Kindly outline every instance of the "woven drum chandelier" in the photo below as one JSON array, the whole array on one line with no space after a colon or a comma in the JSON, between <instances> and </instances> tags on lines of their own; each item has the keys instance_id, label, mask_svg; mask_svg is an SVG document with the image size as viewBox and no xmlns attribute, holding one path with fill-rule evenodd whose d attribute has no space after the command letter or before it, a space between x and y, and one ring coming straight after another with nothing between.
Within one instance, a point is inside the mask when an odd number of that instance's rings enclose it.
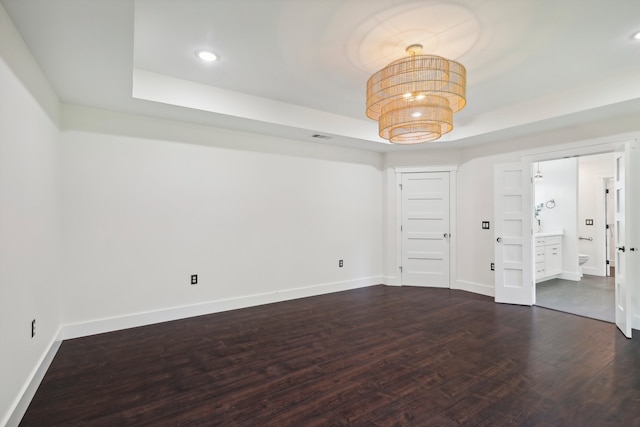
<instances>
[{"instance_id":1,"label":"woven drum chandelier","mask_svg":"<svg viewBox=\"0 0 640 427\"><path fill-rule=\"evenodd\" d=\"M371 76L367 83L366 116L379 122L379 135L393 143L400 144L414 144L436 140L453 129L453 113L460 111L466 104L466 69L460 63L433 55L422 55L422 45L417 44L407 47L406 51L410 56L395 61Z\"/></svg>"}]
</instances>

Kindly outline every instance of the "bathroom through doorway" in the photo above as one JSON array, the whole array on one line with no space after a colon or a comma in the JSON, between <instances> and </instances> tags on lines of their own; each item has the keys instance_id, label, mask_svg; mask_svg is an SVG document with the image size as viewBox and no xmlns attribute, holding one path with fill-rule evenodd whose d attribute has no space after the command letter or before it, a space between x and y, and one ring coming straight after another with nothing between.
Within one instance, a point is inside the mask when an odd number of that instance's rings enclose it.
<instances>
[{"instance_id":1,"label":"bathroom through doorway","mask_svg":"<svg viewBox=\"0 0 640 427\"><path fill-rule=\"evenodd\" d=\"M613 278L615 271L613 254L615 250L613 208L613 193L614 153L599 154L542 161L534 164L535 219L536 231L534 237L536 305L611 322L615 322L615 284Z\"/></svg>"}]
</instances>

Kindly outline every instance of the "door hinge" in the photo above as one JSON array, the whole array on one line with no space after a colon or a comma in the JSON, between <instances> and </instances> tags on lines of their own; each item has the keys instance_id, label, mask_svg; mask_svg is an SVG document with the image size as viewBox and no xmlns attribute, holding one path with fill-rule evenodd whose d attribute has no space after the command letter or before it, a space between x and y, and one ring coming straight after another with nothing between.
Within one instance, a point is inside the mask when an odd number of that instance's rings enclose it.
<instances>
[{"instance_id":1,"label":"door hinge","mask_svg":"<svg viewBox=\"0 0 640 427\"><path fill-rule=\"evenodd\" d=\"M402 274L403 268L402 266L399 266L400 271Z\"/></svg>"},{"instance_id":2,"label":"door hinge","mask_svg":"<svg viewBox=\"0 0 640 427\"><path fill-rule=\"evenodd\" d=\"M605 189L605 194L609 194L609 189Z\"/></svg>"},{"instance_id":3,"label":"door hinge","mask_svg":"<svg viewBox=\"0 0 640 427\"><path fill-rule=\"evenodd\" d=\"M610 225L608 224L606 224L606 229L609 229L610 227Z\"/></svg>"},{"instance_id":4,"label":"door hinge","mask_svg":"<svg viewBox=\"0 0 640 427\"><path fill-rule=\"evenodd\" d=\"M403 231L403 227L401 224L400 229L401 233Z\"/></svg>"},{"instance_id":5,"label":"door hinge","mask_svg":"<svg viewBox=\"0 0 640 427\"><path fill-rule=\"evenodd\" d=\"M400 190L402 190L403 185L402 184L401 182L399 185Z\"/></svg>"},{"instance_id":6,"label":"door hinge","mask_svg":"<svg viewBox=\"0 0 640 427\"><path fill-rule=\"evenodd\" d=\"M610 265L610 260L606 260L606 265Z\"/></svg>"}]
</instances>

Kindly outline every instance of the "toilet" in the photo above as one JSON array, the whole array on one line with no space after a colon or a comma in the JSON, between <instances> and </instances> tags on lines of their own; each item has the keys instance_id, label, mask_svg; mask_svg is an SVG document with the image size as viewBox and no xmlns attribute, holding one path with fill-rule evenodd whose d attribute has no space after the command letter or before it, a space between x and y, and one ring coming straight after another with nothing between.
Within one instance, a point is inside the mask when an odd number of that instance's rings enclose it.
<instances>
[{"instance_id":1,"label":"toilet","mask_svg":"<svg viewBox=\"0 0 640 427\"><path fill-rule=\"evenodd\" d=\"M580 254L578 255L579 265L580 274L581 278L583 276L582 269L582 265L586 263L589 259L589 255L585 254Z\"/></svg>"},{"instance_id":2,"label":"toilet","mask_svg":"<svg viewBox=\"0 0 640 427\"><path fill-rule=\"evenodd\" d=\"M585 254L580 254L578 255L579 261L579 265L581 266L586 263L589 259L589 255Z\"/></svg>"}]
</instances>

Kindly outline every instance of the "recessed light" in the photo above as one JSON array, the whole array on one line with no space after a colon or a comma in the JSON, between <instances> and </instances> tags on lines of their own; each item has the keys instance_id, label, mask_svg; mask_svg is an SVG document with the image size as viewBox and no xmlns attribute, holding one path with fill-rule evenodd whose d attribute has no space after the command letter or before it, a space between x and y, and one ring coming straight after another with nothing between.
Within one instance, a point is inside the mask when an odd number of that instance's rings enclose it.
<instances>
[{"instance_id":1,"label":"recessed light","mask_svg":"<svg viewBox=\"0 0 640 427\"><path fill-rule=\"evenodd\" d=\"M198 50L200 51L196 51L196 56L202 60L206 62L213 62L217 60L219 58L213 52L204 50Z\"/></svg>"},{"instance_id":2,"label":"recessed light","mask_svg":"<svg viewBox=\"0 0 640 427\"><path fill-rule=\"evenodd\" d=\"M422 115L422 113L418 111L416 112L411 113L411 116L415 118L423 116Z\"/></svg>"},{"instance_id":3,"label":"recessed light","mask_svg":"<svg viewBox=\"0 0 640 427\"><path fill-rule=\"evenodd\" d=\"M633 39L638 40L640 40L640 31L636 32L633 36Z\"/></svg>"}]
</instances>

